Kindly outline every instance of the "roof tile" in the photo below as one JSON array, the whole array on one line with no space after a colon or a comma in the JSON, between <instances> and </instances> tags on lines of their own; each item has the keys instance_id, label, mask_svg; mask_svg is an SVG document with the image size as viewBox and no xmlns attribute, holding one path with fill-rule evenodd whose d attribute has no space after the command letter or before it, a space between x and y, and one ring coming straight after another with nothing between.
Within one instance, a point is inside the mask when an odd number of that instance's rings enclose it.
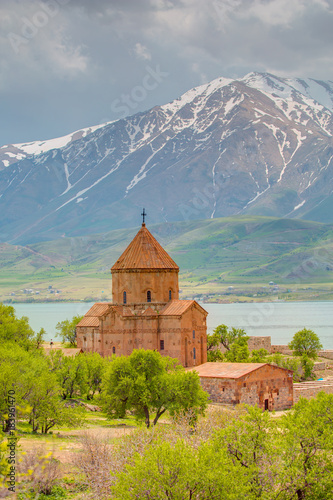
<instances>
[{"instance_id":1,"label":"roof tile","mask_svg":"<svg viewBox=\"0 0 333 500\"><path fill-rule=\"evenodd\" d=\"M197 303L193 300L171 300L165 307L161 312L161 316L180 316L190 307L195 303Z\"/></svg>"},{"instance_id":2,"label":"roof tile","mask_svg":"<svg viewBox=\"0 0 333 500\"><path fill-rule=\"evenodd\" d=\"M129 245L110 270L145 269L174 269L179 270L178 266L152 235L143 224L142 227Z\"/></svg>"},{"instance_id":3,"label":"roof tile","mask_svg":"<svg viewBox=\"0 0 333 500\"><path fill-rule=\"evenodd\" d=\"M99 319L98 317L90 316L84 316L81 321L77 324L77 327L98 327L99 325Z\"/></svg>"},{"instance_id":4,"label":"roof tile","mask_svg":"<svg viewBox=\"0 0 333 500\"><path fill-rule=\"evenodd\" d=\"M266 365L268 363L226 363L212 362L208 362L201 365L194 367L189 370L193 371L193 370L197 371L200 377L211 378L229 378L236 379L248 374Z\"/></svg>"},{"instance_id":5,"label":"roof tile","mask_svg":"<svg viewBox=\"0 0 333 500\"><path fill-rule=\"evenodd\" d=\"M111 304L112 303L107 303L103 302L105 303L96 303L89 309L85 315L85 317L88 316L94 316L98 317L103 316L107 313Z\"/></svg>"}]
</instances>

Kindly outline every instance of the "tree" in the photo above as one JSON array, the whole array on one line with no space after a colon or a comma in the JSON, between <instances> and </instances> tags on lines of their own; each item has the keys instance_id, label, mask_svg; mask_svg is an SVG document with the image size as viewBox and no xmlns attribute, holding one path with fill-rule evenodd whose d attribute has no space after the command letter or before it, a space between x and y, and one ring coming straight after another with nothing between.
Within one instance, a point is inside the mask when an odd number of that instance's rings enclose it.
<instances>
[{"instance_id":1,"label":"tree","mask_svg":"<svg viewBox=\"0 0 333 500\"><path fill-rule=\"evenodd\" d=\"M218 361L241 362L248 362L250 353L247 345L248 337L243 329L237 329L233 327L230 330L226 325L222 324L213 329L213 334L207 336L207 361ZM225 355L220 351L219 346L222 344L226 350Z\"/></svg>"},{"instance_id":2,"label":"tree","mask_svg":"<svg viewBox=\"0 0 333 500\"><path fill-rule=\"evenodd\" d=\"M255 363L260 363L267 362L267 357L269 354L267 350L263 348L261 348L257 350L252 350L250 354L250 362Z\"/></svg>"},{"instance_id":3,"label":"tree","mask_svg":"<svg viewBox=\"0 0 333 500\"><path fill-rule=\"evenodd\" d=\"M133 411L138 420L144 420L148 429L151 424L151 414L154 413L153 425L155 425L161 416L168 410L172 415L191 410L195 419L198 414L203 414L207 405L208 395L202 390L198 374L193 371L185 371L177 360L167 357L162 357L160 353L155 351L139 349L141 350L134 350L130 356L120 356L112 361L103 383L103 405L109 417L124 417L127 411Z\"/></svg>"},{"instance_id":4,"label":"tree","mask_svg":"<svg viewBox=\"0 0 333 500\"><path fill-rule=\"evenodd\" d=\"M216 332L211 335L209 333L207 336L207 361L210 362L223 361L223 355L219 348L220 342L220 335Z\"/></svg>"},{"instance_id":5,"label":"tree","mask_svg":"<svg viewBox=\"0 0 333 500\"><path fill-rule=\"evenodd\" d=\"M210 446L202 445L196 448L179 439L176 443L162 442L149 445L142 455L137 454L131 462L118 474L116 483L110 487L113 500L134 500L138 499L165 500L189 500L193 499L202 500L239 500L239 498L250 498L246 495L248 486L241 483L239 476L235 482L235 467L231 466L229 470L225 468L226 462L225 453L217 455Z\"/></svg>"},{"instance_id":6,"label":"tree","mask_svg":"<svg viewBox=\"0 0 333 500\"><path fill-rule=\"evenodd\" d=\"M27 350L32 348L34 345L34 332L30 326L27 317L23 317L19 319L16 317L14 308L11 306L6 306L0 303L0 343L10 342L14 342L22 347Z\"/></svg>"},{"instance_id":7,"label":"tree","mask_svg":"<svg viewBox=\"0 0 333 500\"><path fill-rule=\"evenodd\" d=\"M58 322L56 326L56 330L58 331L57 336L60 336L62 339L62 343L64 343L68 342L72 346L76 346L76 327L83 317L84 316L75 316L70 320L67 319L61 322Z\"/></svg>"},{"instance_id":8,"label":"tree","mask_svg":"<svg viewBox=\"0 0 333 500\"><path fill-rule=\"evenodd\" d=\"M213 330L213 335L218 337L219 341L225 348L228 352L231 349L231 345L236 341L240 339L244 339L247 341L249 337L248 337L243 329L237 329L233 327L230 330L226 325L222 324L218 326Z\"/></svg>"},{"instance_id":9,"label":"tree","mask_svg":"<svg viewBox=\"0 0 333 500\"><path fill-rule=\"evenodd\" d=\"M31 391L34 385L34 379L38 370L47 369L43 352L36 350L27 351L22 347L14 342L8 342L5 344L0 344L0 418L5 432L9 431L8 406L8 396L11 390L15 390L15 401L17 409L26 406L26 398Z\"/></svg>"},{"instance_id":10,"label":"tree","mask_svg":"<svg viewBox=\"0 0 333 500\"><path fill-rule=\"evenodd\" d=\"M40 429L42 433L47 434L50 429L57 425L65 425L69 427L77 427L83 424L83 410L79 408L66 407L65 402L61 400L60 395L61 391L55 374L44 372L39 375L35 380L34 388L26 399L31 409L29 415L31 424L35 433Z\"/></svg>"},{"instance_id":11,"label":"tree","mask_svg":"<svg viewBox=\"0 0 333 500\"><path fill-rule=\"evenodd\" d=\"M317 359L318 351L323 348L318 336L311 330L305 328L297 332L296 332L292 340L288 345L289 349L293 350L293 354L297 356L301 356L306 355L308 358Z\"/></svg>"},{"instance_id":12,"label":"tree","mask_svg":"<svg viewBox=\"0 0 333 500\"><path fill-rule=\"evenodd\" d=\"M333 467L332 457L333 441L333 395L322 392L314 399L307 400L302 397L294 407L293 411L283 416L279 423L281 431L281 454L284 458L283 468L281 472L279 485L280 495L275 497L284 500L294 499L303 500L325 500L333 497L333 485L332 481Z\"/></svg>"},{"instance_id":13,"label":"tree","mask_svg":"<svg viewBox=\"0 0 333 500\"><path fill-rule=\"evenodd\" d=\"M35 344L37 349L39 349L41 346L44 340L44 338L46 334L46 332L44 328L42 328L36 333L35 340Z\"/></svg>"},{"instance_id":14,"label":"tree","mask_svg":"<svg viewBox=\"0 0 333 500\"><path fill-rule=\"evenodd\" d=\"M262 499L275 499L274 492L276 481L277 472L279 468L278 458L279 454L275 445L276 439L280 439L279 433L275 421L271 419L270 415L257 407L246 406L246 413L237 418L228 426L220 431L218 431L213 439L216 449L226 449L230 464L235 465L235 469L234 474L240 482L248 484L249 488L249 495L245 498Z\"/></svg>"},{"instance_id":15,"label":"tree","mask_svg":"<svg viewBox=\"0 0 333 500\"><path fill-rule=\"evenodd\" d=\"M107 361L101 357L99 353L85 353L80 355L80 360L84 360L86 367L87 393L87 400L93 399L96 391L101 391L102 380L106 366Z\"/></svg>"},{"instance_id":16,"label":"tree","mask_svg":"<svg viewBox=\"0 0 333 500\"><path fill-rule=\"evenodd\" d=\"M239 363L244 362L249 362L249 358L250 354L247 343L248 337L242 335L236 338L230 345L229 349L225 355L225 359L229 362L237 362Z\"/></svg>"},{"instance_id":17,"label":"tree","mask_svg":"<svg viewBox=\"0 0 333 500\"><path fill-rule=\"evenodd\" d=\"M85 358L80 355L73 357L70 356L66 357L59 351L55 353L51 353L49 360L50 370L56 374L61 390L63 399L70 398L78 394L82 396L86 393L87 387L87 368Z\"/></svg>"}]
</instances>

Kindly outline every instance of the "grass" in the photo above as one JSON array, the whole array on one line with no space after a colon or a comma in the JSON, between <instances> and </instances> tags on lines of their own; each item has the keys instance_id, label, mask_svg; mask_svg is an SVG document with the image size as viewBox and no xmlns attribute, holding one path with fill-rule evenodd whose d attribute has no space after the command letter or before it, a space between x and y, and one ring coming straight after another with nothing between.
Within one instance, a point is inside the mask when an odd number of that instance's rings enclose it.
<instances>
[{"instance_id":1,"label":"grass","mask_svg":"<svg viewBox=\"0 0 333 500\"><path fill-rule=\"evenodd\" d=\"M274 218L270 217L240 216L227 218L158 224L150 227L152 233L180 266L180 285L183 297L197 294L224 294L227 286L242 285L240 298L249 293L247 289L268 285L269 281L274 281L286 288L316 285L325 286L325 300L331 300L333 291L333 225L300 220ZM69 301L73 300L92 301L111 300L111 287L110 268L124 250L135 234L137 230L117 230L105 234L74 238L64 238L54 241L37 243L26 247L13 246L6 244L0 245L0 301ZM38 290L39 294L24 293L24 289ZM239 300L232 295L228 298Z\"/></svg>"}]
</instances>

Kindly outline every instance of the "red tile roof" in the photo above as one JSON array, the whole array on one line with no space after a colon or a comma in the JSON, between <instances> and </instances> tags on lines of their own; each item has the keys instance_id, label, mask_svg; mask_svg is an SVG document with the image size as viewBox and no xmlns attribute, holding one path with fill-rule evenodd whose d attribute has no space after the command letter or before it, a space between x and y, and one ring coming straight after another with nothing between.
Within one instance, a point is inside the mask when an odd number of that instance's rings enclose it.
<instances>
[{"instance_id":1,"label":"red tile roof","mask_svg":"<svg viewBox=\"0 0 333 500\"><path fill-rule=\"evenodd\" d=\"M240 378L266 365L268 363L230 363L208 362L201 365L194 367L189 370L193 370L197 371L200 377L211 378L228 378L235 379Z\"/></svg>"},{"instance_id":2,"label":"red tile roof","mask_svg":"<svg viewBox=\"0 0 333 500\"><path fill-rule=\"evenodd\" d=\"M112 303L95 303L87 312L85 315L86 316L97 316L97 317L105 315L108 311L109 307L111 304Z\"/></svg>"},{"instance_id":3,"label":"red tile roof","mask_svg":"<svg viewBox=\"0 0 333 500\"><path fill-rule=\"evenodd\" d=\"M207 314L209 314L194 300L171 300L165 307L161 312L160 315L163 316L180 316L191 307L195 305Z\"/></svg>"},{"instance_id":4,"label":"red tile roof","mask_svg":"<svg viewBox=\"0 0 333 500\"><path fill-rule=\"evenodd\" d=\"M90 316L84 316L81 321L76 325L79 327L98 327L99 325L99 319L98 317Z\"/></svg>"},{"instance_id":5,"label":"red tile roof","mask_svg":"<svg viewBox=\"0 0 333 500\"><path fill-rule=\"evenodd\" d=\"M143 224L140 230L126 249L110 270L144 269L173 269L180 270L177 265L168 254L151 234Z\"/></svg>"},{"instance_id":6,"label":"red tile roof","mask_svg":"<svg viewBox=\"0 0 333 500\"><path fill-rule=\"evenodd\" d=\"M109 309L110 303L95 303L87 312L77 326L82 327L92 326L97 327L99 326L99 317L106 315Z\"/></svg>"}]
</instances>

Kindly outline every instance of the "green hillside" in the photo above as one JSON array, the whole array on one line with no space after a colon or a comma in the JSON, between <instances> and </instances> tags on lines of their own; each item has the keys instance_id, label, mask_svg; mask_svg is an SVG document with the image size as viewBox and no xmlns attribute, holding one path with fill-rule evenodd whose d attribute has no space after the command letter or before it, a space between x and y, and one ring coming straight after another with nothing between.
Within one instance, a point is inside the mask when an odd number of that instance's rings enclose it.
<instances>
[{"instance_id":1,"label":"green hillside","mask_svg":"<svg viewBox=\"0 0 333 500\"><path fill-rule=\"evenodd\" d=\"M167 250L180 267L180 285L184 295L208 294L223 295L230 286L241 287L244 296L273 282L288 287L301 287L306 284L321 284L328 293L332 290L333 274L333 225L300 220L250 216L237 217L161 224L149 226L150 231ZM64 238L23 247L4 244L0 245L0 300L25 300L60 299L64 300L110 298L111 285L110 268L129 243L138 229L118 230L104 234L86 237ZM20 292L25 289L33 289L33 292ZM48 289L52 285L52 294ZM61 293L54 293L59 288ZM40 293L36 296L37 288Z\"/></svg>"}]
</instances>

